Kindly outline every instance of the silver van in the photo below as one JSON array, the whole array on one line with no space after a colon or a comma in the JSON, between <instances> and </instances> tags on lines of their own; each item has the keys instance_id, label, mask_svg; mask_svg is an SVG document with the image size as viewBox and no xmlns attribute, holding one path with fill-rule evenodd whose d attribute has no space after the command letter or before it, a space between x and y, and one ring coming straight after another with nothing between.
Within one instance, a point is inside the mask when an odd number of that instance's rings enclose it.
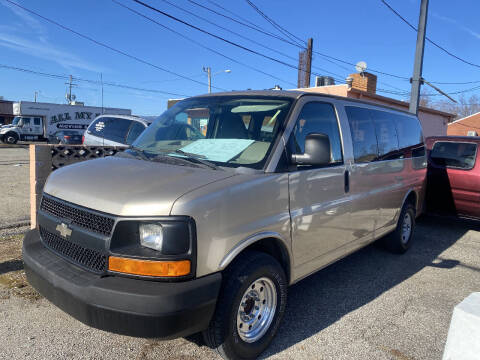
<instances>
[{"instance_id":1,"label":"silver van","mask_svg":"<svg viewBox=\"0 0 480 360\"><path fill-rule=\"evenodd\" d=\"M83 136L83 144L87 146L120 146L131 145L146 128L150 125L151 121L140 117L129 115L99 115L88 127Z\"/></svg>"},{"instance_id":2,"label":"silver van","mask_svg":"<svg viewBox=\"0 0 480 360\"><path fill-rule=\"evenodd\" d=\"M38 214L38 228L28 233L24 239L23 254L27 277L31 284L53 303L85 324L111 332L141 337L176 338L202 331L206 343L226 359L254 359L266 348L279 328L286 307L288 286L379 239L392 251L402 253L411 247L416 219L423 202L426 170L425 151L420 123L415 116L398 110L351 99L293 91L249 91L214 94L185 99L162 114L125 152L113 157L83 162L55 170L47 181Z\"/></svg>"}]
</instances>

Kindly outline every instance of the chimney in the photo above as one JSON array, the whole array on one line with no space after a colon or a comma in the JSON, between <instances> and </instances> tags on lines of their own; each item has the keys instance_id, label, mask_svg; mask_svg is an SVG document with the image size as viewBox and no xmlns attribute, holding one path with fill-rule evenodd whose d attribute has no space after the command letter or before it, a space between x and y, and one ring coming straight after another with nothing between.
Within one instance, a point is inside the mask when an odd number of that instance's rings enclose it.
<instances>
[{"instance_id":1,"label":"chimney","mask_svg":"<svg viewBox=\"0 0 480 360\"><path fill-rule=\"evenodd\" d=\"M361 73L355 73L348 76L353 79L352 82L351 88L357 90L363 91L369 93L374 94L376 93L377 77L376 75L366 72Z\"/></svg>"}]
</instances>

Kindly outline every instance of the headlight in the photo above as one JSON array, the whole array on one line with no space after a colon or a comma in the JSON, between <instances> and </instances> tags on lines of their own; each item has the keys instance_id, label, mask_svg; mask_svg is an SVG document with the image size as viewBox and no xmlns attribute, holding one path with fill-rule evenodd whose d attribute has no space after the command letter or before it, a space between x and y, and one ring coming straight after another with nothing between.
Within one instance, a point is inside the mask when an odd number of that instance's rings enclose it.
<instances>
[{"instance_id":1,"label":"headlight","mask_svg":"<svg viewBox=\"0 0 480 360\"><path fill-rule=\"evenodd\" d=\"M139 227L140 241L141 245L148 248L155 250L160 251L162 250L163 242L163 229L162 225L154 223L140 223Z\"/></svg>"}]
</instances>

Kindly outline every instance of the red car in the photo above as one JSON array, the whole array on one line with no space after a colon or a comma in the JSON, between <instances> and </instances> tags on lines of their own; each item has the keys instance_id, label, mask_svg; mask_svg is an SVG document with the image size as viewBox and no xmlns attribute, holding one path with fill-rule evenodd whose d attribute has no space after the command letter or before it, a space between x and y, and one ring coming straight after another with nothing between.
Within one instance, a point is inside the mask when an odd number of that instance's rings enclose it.
<instances>
[{"instance_id":1,"label":"red car","mask_svg":"<svg viewBox=\"0 0 480 360\"><path fill-rule=\"evenodd\" d=\"M428 154L427 189L427 210L432 213L480 219L480 163L478 149L480 142L480 137L444 136L439 137L430 137L426 139Z\"/></svg>"}]
</instances>

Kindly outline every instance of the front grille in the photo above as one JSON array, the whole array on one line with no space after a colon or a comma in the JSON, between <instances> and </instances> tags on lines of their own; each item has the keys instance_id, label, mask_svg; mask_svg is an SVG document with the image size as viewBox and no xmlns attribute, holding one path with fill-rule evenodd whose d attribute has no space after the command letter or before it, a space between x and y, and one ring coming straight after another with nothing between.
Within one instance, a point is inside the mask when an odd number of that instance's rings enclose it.
<instances>
[{"instance_id":1,"label":"front grille","mask_svg":"<svg viewBox=\"0 0 480 360\"><path fill-rule=\"evenodd\" d=\"M71 223L100 234L106 235L110 235L114 225L114 219L104 216L96 214L88 210L79 209L79 208L71 206L63 202L44 196L41 203L41 210L59 218L67 219L71 221Z\"/></svg>"},{"instance_id":2,"label":"front grille","mask_svg":"<svg viewBox=\"0 0 480 360\"><path fill-rule=\"evenodd\" d=\"M41 226L39 228L42 241L46 247L72 261L72 262L89 269L90 270L99 273L104 272L106 268L107 257L98 251L86 248L77 244L71 242L55 234L50 232Z\"/></svg>"}]
</instances>

